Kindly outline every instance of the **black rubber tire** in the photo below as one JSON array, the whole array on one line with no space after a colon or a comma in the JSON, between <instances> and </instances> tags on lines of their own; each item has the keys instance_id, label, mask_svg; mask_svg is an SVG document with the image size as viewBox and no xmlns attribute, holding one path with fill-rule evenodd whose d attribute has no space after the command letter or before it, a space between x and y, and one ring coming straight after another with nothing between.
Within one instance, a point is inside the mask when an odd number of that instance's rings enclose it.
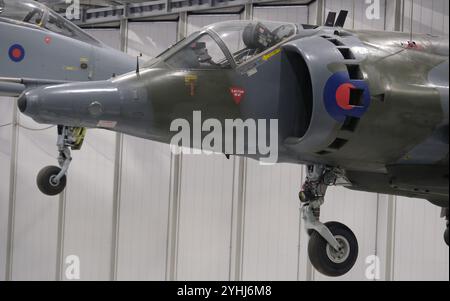
<instances>
[{"instance_id":1,"label":"black rubber tire","mask_svg":"<svg viewBox=\"0 0 450 301\"><path fill-rule=\"evenodd\" d=\"M444 233L444 238L445 242L447 245L448 247L449 245L449 229L448 226Z\"/></svg>"},{"instance_id":2,"label":"black rubber tire","mask_svg":"<svg viewBox=\"0 0 450 301\"><path fill-rule=\"evenodd\" d=\"M334 236L340 236L345 238L349 244L350 252L347 259L341 263L335 263L327 256L327 242L319 233L315 231L311 234L308 246L308 253L310 261L316 270L325 275L331 277L338 277L346 274L352 269L358 257L358 244L357 239L353 232L346 226L337 222L329 222L325 224Z\"/></svg>"},{"instance_id":3,"label":"black rubber tire","mask_svg":"<svg viewBox=\"0 0 450 301\"><path fill-rule=\"evenodd\" d=\"M65 190L66 184L66 180L67 182L66 176L63 176L60 181L59 185L56 186L51 184L50 181L51 177L58 175L61 170L59 167L53 166L47 166L40 171L37 177L37 185L40 191L44 194L50 196L54 196L59 194Z\"/></svg>"}]
</instances>

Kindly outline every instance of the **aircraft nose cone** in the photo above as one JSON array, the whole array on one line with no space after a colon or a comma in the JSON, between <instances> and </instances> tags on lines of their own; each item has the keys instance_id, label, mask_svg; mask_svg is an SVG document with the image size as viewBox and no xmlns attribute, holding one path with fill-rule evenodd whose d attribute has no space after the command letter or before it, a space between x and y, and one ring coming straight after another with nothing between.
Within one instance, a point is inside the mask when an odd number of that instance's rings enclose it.
<instances>
[{"instance_id":1,"label":"aircraft nose cone","mask_svg":"<svg viewBox=\"0 0 450 301\"><path fill-rule=\"evenodd\" d=\"M27 97L25 93L24 93L19 97L18 102L18 106L19 110L23 113L26 111L27 105Z\"/></svg>"}]
</instances>

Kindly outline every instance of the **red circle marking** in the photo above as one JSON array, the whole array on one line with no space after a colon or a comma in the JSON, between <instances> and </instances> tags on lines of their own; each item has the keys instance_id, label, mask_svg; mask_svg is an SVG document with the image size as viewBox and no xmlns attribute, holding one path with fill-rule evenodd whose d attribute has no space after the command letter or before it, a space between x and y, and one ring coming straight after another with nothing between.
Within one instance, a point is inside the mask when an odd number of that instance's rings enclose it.
<instances>
[{"instance_id":1,"label":"red circle marking","mask_svg":"<svg viewBox=\"0 0 450 301\"><path fill-rule=\"evenodd\" d=\"M336 92L336 100L339 107L345 110L350 110L354 108L350 104L350 89L354 89L356 87L355 86L349 83L345 83L345 84L340 85Z\"/></svg>"},{"instance_id":2,"label":"red circle marking","mask_svg":"<svg viewBox=\"0 0 450 301\"><path fill-rule=\"evenodd\" d=\"M52 41L51 37L45 37L44 41L46 44L50 44Z\"/></svg>"},{"instance_id":3,"label":"red circle marking","mask_svg":"<svg viewBox=\"0 0 450 301\"><path fill-rule=\"evenodd\" d=\"M12 54L13 57L17 59L21 57L22 55L22 51L20 49L16 48L14 49L13 49L11 54Z\"/></svg>"}]
</instances>

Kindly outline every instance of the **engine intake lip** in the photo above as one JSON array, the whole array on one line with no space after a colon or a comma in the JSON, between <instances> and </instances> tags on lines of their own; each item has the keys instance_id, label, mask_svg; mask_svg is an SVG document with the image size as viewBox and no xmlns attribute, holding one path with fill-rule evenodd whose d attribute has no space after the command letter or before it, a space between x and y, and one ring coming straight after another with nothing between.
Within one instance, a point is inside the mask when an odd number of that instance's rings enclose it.
<instances>
[{"instance_id":1,"label":"engine intake lip","mask_svg":"<svg viewBox=\"0 0 450 301\"><path fill-rule=\"evenodd\" d=\"M27 107L27 97L25 93L24 93L19 97L18 102L18 107L20 111L20 112L24 113L26 111Z\"/></svg>"}]
</instances>

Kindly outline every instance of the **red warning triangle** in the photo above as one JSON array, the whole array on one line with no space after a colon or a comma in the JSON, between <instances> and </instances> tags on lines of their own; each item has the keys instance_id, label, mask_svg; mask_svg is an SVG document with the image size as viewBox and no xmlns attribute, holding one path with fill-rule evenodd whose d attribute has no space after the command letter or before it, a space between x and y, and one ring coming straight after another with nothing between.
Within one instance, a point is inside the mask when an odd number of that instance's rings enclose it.
<instances>
[{"instance_id":1,"label":"red warning triangle","mask_svg":"<svg viewBox=\"0 0 450 301\"><path fill-rule=\"evenodd\" d=\"M245 95L245 91L243 88L235 87L231 87L230 90L230 92L233 98L235 103L238 105L240 104L242 100Z\"/></svg>"}]
</instances>

